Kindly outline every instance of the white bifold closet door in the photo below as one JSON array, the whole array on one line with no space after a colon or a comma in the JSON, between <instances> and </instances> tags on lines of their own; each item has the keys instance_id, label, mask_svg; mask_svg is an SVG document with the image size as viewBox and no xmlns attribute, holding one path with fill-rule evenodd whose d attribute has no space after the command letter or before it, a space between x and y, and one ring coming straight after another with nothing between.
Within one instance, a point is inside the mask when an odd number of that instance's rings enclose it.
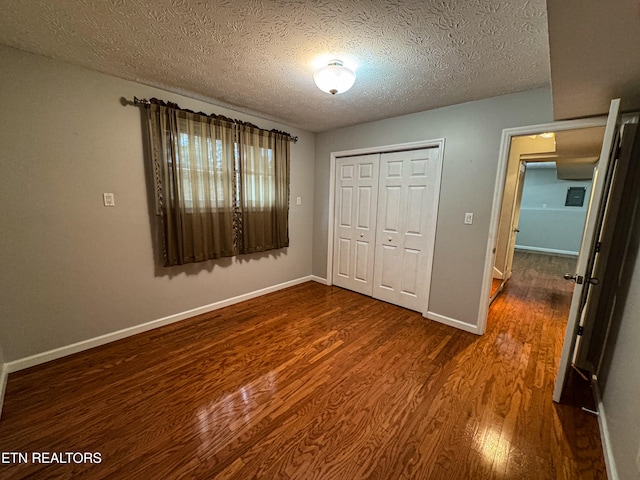
<instances>
[{"instance_id":1,"label":"white bifold closet door","mask_svg":"<svg viewBox=\"0 0 640 480\"><path fill-rule=\"evenodd\" d=\"M336 165L336 196L333 269L333 284L348 289L371 296L373 289L373 269L374 263L378 188L379 154L339 158Z\"/></svg>"},{"instance_id":2,"label":"white bifold closet door","mask_svg":"<svg viewBox=\"0 0 640 480\"><path fill-rule=\"evenodd\" d=\"M421 312L426 312L429 288L439 189L437 183L439 147L355 157L345 157L337 160L336 183L333 284L369 295L375 298Z\"/></svg>"},{"instance_id":3,"label":"white bifold closet door","mask_svg":"<svg viewBox=\"0 0 640 480\"><path fill-rule=\"evenodd\" d=\"M437 203L436 193L436 179L438 148L409 151L382 154L380 162L379 191L376 236L376 246L373 297L417 311L425 312L429 285L435 228L436 214L434 207Z\"/></svg>"}]
</instances>

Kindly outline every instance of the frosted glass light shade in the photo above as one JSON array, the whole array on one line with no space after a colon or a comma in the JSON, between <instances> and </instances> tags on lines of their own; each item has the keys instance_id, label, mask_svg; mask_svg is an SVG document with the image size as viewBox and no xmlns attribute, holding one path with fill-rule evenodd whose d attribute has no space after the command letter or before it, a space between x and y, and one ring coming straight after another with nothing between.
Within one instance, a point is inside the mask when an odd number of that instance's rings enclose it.
<instances>
[{"instance_id":1,"label":"frosted glass light shade","mask_svg":"<svg viewBox=\"0 0 640 480\"><path fill-rule=\"evenodd\" d=\"M314 74L314 80L319 89L333 95L343 93L351 88L355 82L356 76L355 72L344 66L341 60L331 60L328 65L318 70Z\"/></svg>"}]
</instances>

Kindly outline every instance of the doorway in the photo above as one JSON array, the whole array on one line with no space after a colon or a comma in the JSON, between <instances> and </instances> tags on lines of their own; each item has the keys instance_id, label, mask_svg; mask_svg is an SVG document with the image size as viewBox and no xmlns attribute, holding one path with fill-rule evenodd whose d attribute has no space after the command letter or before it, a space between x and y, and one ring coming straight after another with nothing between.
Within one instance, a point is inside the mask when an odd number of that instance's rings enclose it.
<instances>
[{"instance_id":1,"label":"doorway","mask_svg":"<svg viewBox=\"0 0 640 480\"><path fill-rule=\"evenodd\" d=\"M493 302L512 276L514 250L520 250L556 255L578 256L586 217L594 170L598 160L605 127L590 127L556 132L544 132L540 134L514 136L511 140L506 177L502 200L493 267L492 287L489 301Z\"/></svg>"},{"instance_id":2,"label":"doorway","mask_svg":"<svg viewBox=\"0 0 640 480\"><path fill-rule=\"evenodd\" d=\"M514 139L518 137L526 137L552 133L557 136L559 133L606 126L606 117L575 120L523 127L512 128L503 130L498 165L488 240L486 251L482 293L482 297L488 300L481 303L478 315L478 334L484 334L486 327L491 295L491 289L494 277L499 229L503 211L508 221L505 225L513 231L513 219L516 189L514 178L520 172L520 155L525 152L520 152L517 157L517 162L508 173L511 148ZM502 280L508 281L509 271L501 272L507 278ZM504 201L511 205L511 210L507 207L503 210ZM524 160L533 160L525 156ZM548 162L552 158L546 158ZM542 161L541 157L536 160Z\"/></svg>"}]
</instances>

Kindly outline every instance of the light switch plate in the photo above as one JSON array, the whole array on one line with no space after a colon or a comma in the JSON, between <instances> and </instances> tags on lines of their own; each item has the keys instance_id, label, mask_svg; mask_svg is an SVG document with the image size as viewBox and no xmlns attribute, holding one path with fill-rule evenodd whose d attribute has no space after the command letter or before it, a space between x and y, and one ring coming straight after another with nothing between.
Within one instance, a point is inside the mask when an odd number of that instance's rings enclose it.
<instances>
[{"instance_id":1,"label":"light switch plate","mask_svg":"<svg viewBox=\"0 0 640 480\"><path fill-rule=\"evenodd\" d=\"M474 214L470 212L466 212L465 215L464 224L469 225L473 224L473 218Z\"/></svg>"},{"instance_id":2,"label":"light switch plate","mask_svg":"<svg viewBox=\"0 0 640 480\"><path fill-rule=\"evenodd\" d=\"M103 198L104 206L107 207L115 207L115 198L113 193L103 193Z\"/></svg>"}]
</instances>

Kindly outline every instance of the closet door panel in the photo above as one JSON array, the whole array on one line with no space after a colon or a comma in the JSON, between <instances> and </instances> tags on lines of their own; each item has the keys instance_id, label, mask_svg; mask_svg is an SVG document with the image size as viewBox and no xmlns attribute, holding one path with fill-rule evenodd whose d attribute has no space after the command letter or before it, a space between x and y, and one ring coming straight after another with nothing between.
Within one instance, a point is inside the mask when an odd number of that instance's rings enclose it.
<instances>
[{"instance_id":1,"label":"closet door panel","mask_svg":"<svg viewBox=\"0 0 640 480\"><path fill-rule=\"evenodd\" d=\"M377 250L382 253L376 259L380 264L380 268L377 270L380 274L380 278L377 285L379 289L387 290L392 292L397 288L396 283L398 275L397 274L397 260L398 256L397 247L386 244L388 245L383 245Z\"/></svg>"},{"instance_id":2,"label":"closet door panel","mask_svg":"<svg viewBox=\"0 0 640 480\"><path fill-rule=\"evenodd\" d=\"M428 296L429 272L435 228L434 202L436 202L436 181L438 154L438 147L420 150L397 152L381 155L379 187L378 220L373 295L376 298L417 311L423 312L427 309L426 301Z\"/></svg>"},{"instance_id":3,"label":"closet door panel","mask_svg":"<svg viewBox=\"0 0 640 480\"><path fill-rule=\"evenodd\" d=\"M348 278L350 275L350 260L351 240L347 238L339 238L338 241L338 245L337 252L338 262L337 264L338 268L337 273L338 277Z\"/></svg>"},{"instance_id":4,"label":"closet door panel","mask_svg":"<svg viewBox=\"0 0 640 480\"><path fill-rule=\"evenodd\" d=\"M353 157L338 158L336 162L336 192L341 192L337 195L334 213L334 251L332 284L372 296L373 280L378 189L379 154Z\"/></svg>"}]
</instances>

